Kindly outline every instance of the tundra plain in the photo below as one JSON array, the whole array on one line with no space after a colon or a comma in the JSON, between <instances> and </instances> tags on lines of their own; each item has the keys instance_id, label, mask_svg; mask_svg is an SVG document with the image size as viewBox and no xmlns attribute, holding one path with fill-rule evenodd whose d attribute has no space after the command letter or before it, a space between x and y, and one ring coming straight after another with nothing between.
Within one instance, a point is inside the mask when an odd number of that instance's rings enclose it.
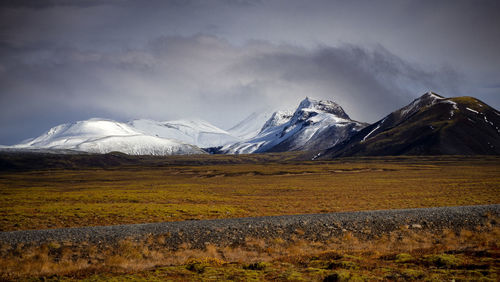
<instances>
[{"instance_id":1,"label":"tundra plain","mask_svg":"<svg viewBox=\"0 0 500 282\"><path fill-rule=\"evenodd\" d=\"M209 156L173 157L164 162L159 158L144 159L137 163L123 163L101 167L71 168L59 168L55 165L51 168L20 171L4 171L0 173L0 230L5 231L171 221L337 212L349 211L491 204L500 204L500 159L495 157L388 157L343 159L326 162L297 162L273 155L267 156L254 157L222 156L213 160Z\"/></svg>"},{"instance_id":2,"label":"tundra plain","mask_svg":"<svg viewBox=\"0 0 500 282\"><path fill-rule=\"evenodd\" d=\"M303 161L300 154L274 154L239 156L130 157L119 154L103 156L86 155L48 156L6 154L2 156L0 178L0 230L6 231L176 221L372 210L494 204L500 204L500 158L492 156L449 156L346 158L329 161ZM172 253L144 246L159 245L160 238L146 238L141 242L124 240L113 247L71 246L61 242L54 242L41 246L2 246L2 265L11 271L2 274L5 279L42 277L56 280L75 279L129 279L230 280L267 279L271 280L376 279L497 279L499 268L498 228L496 218L492 218L490 225L460 231L442 230L437 234L402 229L399 233L387 234L366 241L349 234L326 242L286 241L275 238L260 241L249 237L244 246L228 248L211 245L202 250L195 250L186 245ZM18 265L31 266L26 269L15 269Z\"/></svg>"}]
</instances>

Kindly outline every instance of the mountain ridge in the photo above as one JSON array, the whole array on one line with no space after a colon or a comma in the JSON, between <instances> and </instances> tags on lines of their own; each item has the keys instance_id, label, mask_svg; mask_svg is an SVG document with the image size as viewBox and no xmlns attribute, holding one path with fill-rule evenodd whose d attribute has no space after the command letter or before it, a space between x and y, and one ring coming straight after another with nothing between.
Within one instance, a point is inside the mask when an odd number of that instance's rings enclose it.
<instances>
[{"instance_id":1,"label":"mountain ridge","mask_svg":"<svg viewBox=\"0 0 500 282\"><path fill-rule=\"evenodd\" d=\"M445 98L432 92L428 92L407 105L391 113L375 123L367 127L343 142L333 147L318 153L320 159L353 156L417 155L429 155L452 154L463 155L486 154L500 155L500 130L496 124L500 124L500 113L483 102L473 97L459 97Z\"/></svg>"}]
</instances>

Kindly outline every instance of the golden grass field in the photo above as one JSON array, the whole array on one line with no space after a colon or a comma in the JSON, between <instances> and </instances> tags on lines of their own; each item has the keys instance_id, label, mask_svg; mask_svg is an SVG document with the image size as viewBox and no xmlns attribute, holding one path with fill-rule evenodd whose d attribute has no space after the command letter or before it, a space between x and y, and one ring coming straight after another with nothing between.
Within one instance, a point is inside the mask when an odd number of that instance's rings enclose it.
<instances>
[{"instance_id":1,"label":"golden grass field","mask_svg":"<svg viewBox=\"0 0 500 282\"><path fill-rule=\"evenodd\" d=\"M54 242L38 246L19 246L11 252L4 245L0 251L0 280L59 281L260 281L446 281L497 281L500 277L500 262L499 227L483 227L476 230L463 230L457 233L448 229L438 233L421 232L405 229L398 230L370 240L361 240L349 233L325 242L315 242L293 239L289 241L273 238L268 240L248 238L245 244L237 247L207 245L204 250L192 249L186 245L174 251L165 246L162 236L150 236L142 241L122 240L115 246L100 246Z\"/></svg>"},{"instance_id":2,"label":"golden grass field","mask_svg":"<svg viewBox=\"0 0 500 282\"><path fill-rule=\"evenodd\" d=\"M154 222L206 219L349 211L489 204L500 203L500 159L495 157L393 157L388 158L343 159L329 162L290 162L196 165L179 165L175 162L162 166L121 166L105 168L32 170L28 171L0 172L0 231Z\"/></svg>"},{"instance_id":3,"label":"golden grass field","mask_svg":"<svg viewBox=\"0 0 500 282\"><path fill-rule=\"evenodd\" d=\"M168 221L348 211L490 204L500 204L500 157L396 157L350 158L324 162L296 162L291 158L270 156L205 156L179 157L101 167L86 166L68 169L55 164L45 169L8 170L0 171L0 231ZM93 281L159 281L170 280L191 281L249 280L300 281L426 280L473 280L496 281L500 278L500 234L498 227L478 226L478 230L446 231L439 234L402 230L364 241L349 234L326 242L285 241L275 238L264 240L249 238L244 246L230 247L207 246L204 251L184 247L174 252L163 246L161 237L146 238L141 242L123 240L116 246L73 245L63 242L55 242L39 246L0 246L0 279L42 279L50 281L82 280Z\"/></svg>"}]
</instances>

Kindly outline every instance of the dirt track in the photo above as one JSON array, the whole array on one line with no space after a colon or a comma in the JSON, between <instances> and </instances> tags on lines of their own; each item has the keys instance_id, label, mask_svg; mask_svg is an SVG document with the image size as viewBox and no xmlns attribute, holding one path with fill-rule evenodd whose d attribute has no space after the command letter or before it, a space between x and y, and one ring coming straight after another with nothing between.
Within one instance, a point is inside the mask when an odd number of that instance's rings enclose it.
<instances>
[{"instance_id":1,"label":"dirt track","mask_svg":"<svg viewBox=\"0 0 500 282\"><path fill-rule=\"evenodd\" d=\"M500 204L493 205L450 207L352 212L348 212L325 214L297 215L213 220L175 222L74 228L5 232L0 232L0 243L9 245L28 244L39 244L45 242L67 242L76 243L87 242L91 244L109 244L127 238L138 240L149 235L165 235L166 244L173 248L183 243L187 243L196 248L203 248L207 242L218 245L237 245L245 242L245 238L281 238L285 240L293 236L308 240L319 241L336 236L340 236L345 232L350 232L359 237L370 237L403 228L431 231L438 231L444 229L473 229L479 226L500 224L497 220L500 215Z\"/></svg>"}]
</instances>

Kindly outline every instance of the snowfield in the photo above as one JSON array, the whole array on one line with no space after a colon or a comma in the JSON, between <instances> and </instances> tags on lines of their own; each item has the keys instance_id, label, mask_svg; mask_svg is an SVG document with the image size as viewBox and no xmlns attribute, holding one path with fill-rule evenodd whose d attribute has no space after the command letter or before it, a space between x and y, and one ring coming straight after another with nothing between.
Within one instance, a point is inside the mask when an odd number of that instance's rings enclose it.
<instances>
[{"instance_id":1,"label":"snowfield","mask_svg":"<svg viewBox=\"0 0 500 282\"><path fill-rule=\"evenodd\" d=\"M8 147L15 149L60 149L81 151L93 153L107 153L115 151L133 155L161 155L184 154L202 154L204 151L195 146L172 139L163 138L147 135L127 124L105 119L99 119L95 118L84 121L80 121L73 123L62 124L52 128L37 138L27 140L20 144Z\"/></svg>"}]
</instances>

